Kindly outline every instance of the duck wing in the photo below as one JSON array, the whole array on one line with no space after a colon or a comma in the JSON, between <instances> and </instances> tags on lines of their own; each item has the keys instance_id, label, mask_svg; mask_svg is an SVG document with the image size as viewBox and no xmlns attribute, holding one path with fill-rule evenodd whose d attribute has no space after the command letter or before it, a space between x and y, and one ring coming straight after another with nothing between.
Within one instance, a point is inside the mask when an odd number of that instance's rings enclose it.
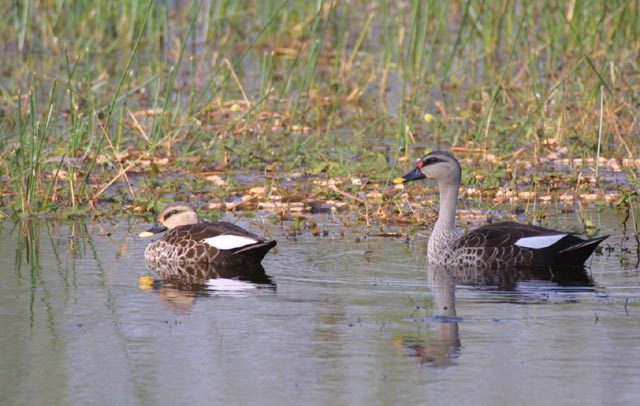
<instances>
[{"instance_id":1,"label":"duck wing","mask_svg":"<svg viewBox=\"0 0 640 406\"><path fill-rule=\"evenodd\" d=\"M225 222L218 222L214 223L202 223L180 226L170 230L166 233L163 239L166 244L185 250L192 248L196 250L196 255L201 256L207 261L221 261L223 257L229 258L234 257L234 261L257 262L261 261L268 251L278 243L274 240L267 240L231 223Z\"/></svg>"},{"instance_id":2,"label":"duck wing","mask_svg":"<svg viewBox=\"0 0 640 406\"><path fill-rule=\"evenodd\" d=\"M480 264L490 267L531 266L556 266L560 265L581 266L607 236L598 237L585 240L572 233L512 222L503 222L482 227L463 236L454 243L454 249L464 254L477 255Z\"/></svg>"},{"instance_id":3,"label":"duck wing","mask_svg":"<svg viewBox=\"0 0 640 406\"><path fill-rule=\"evenodd\" d=\"M264 241L264 239L234 224L226 222L205 222L177 227L172 230L177 235L199 241L214 237L225 235L241 237L245 237L257 241Z\"/></svg>"},{"instance_id":4,"label":"duck wing","mask_svg":"<svg viewBox=\"0 0 640 406\"><path fill-rule=\"evenodd\" d=\"M244 259L250 259L256 262L261 261L268 251L278 243L274 240L268 240L246 230L234 224L226 222L218 222L214 223L201 223L189 226L192 227L191 232L192 238L202 242L222 252L227 252Z\"/></svg>"},{"instance_id":5,"label":"duck wing","mask_svg":"<svg viewBox=\"0 0 640 406\"><path fill-rule=\"evenodd\" d=\"M265 247L266 251L276 245L276 241L270 241L260 237L242 228L231 223L223 222L215 223L202 223L180 226L170 230L166 233L163 239L168 244L187 248L199 244L221 252L238 253L261 247Z\"/></svg>"},{"instance_id":6,"label":"duck wing","mask_svg":"<svg viewBox=\"0 0 640 406\"><path fill-rule=\"evenodd\" d=\"M573 233L554 230L536 226L512 222L502 222L481 227L463 236L455 242L455 248L489 248L508 247L516 245L522 248L545 248Z\"/></svg>"}]
</instances>

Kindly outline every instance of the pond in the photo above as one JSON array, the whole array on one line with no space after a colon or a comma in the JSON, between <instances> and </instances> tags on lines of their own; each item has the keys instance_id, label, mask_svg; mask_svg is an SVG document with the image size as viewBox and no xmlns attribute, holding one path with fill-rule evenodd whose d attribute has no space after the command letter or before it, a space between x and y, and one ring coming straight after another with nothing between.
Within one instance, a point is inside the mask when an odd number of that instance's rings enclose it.
<instances>
[{"instance_id":1,"label":"pond","mask_svg":"<svg viewBox=\"0 0 640 406\"><path fill-rule=\"evenodd\" d=\"M640 296L637 233L624 229L624 215L609 209L589 213L604 234L611 234L600 253L590 258L584 278L572 284L534 275L451 273L425 267L427 228L410 239L376 237L379 228L346 228L328 214L312 216L326 232L317 237L306 231L294 236L269 220L263 225L279 244L262 262L272 283L188 290L160 282L144 261L143 253L148 241L135 236L149 225L131 220L98 223L30 221L0 224L0 391L6 404L396 404L419 403L458 404L553 404L610 405L636 403L640 393ZM576 228L577 214L560 214L554 227ZM260 218L228 218L256 231ZM155 284L143 283L143 276L155 276ZM386 226L385 231L398 232L402 229Z\"/></svg>"}]
</instances>

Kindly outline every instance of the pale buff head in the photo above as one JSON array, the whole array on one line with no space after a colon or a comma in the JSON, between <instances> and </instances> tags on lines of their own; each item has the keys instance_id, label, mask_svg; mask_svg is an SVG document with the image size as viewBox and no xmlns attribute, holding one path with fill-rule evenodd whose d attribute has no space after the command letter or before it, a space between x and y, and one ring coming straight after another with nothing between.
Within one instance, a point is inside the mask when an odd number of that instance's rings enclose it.
<instances>
[{"instance_id":1,"label":"pale buff head","mask_svg":"<svg viewBox=\"0 0 640 406\"><path fill-rule=\"evenodd\" d=\"M200 222L199 218L195 209L192 205L185 203L173 203L166 206L159 216L158 222L164 225L168 230L179 226L186 225L195 224Z\"/></svg>"},{"instance_id":2,"label":"pale buff head","mask_svg":"<svg viewBox=\"0 0 640 406\"><path fill-rule=\"evenodd\" d=\"M148 230L140 233L139 237L147 237L184 225L196 224L200 222L200 220L195 209L192 205L185 203L173 203L168 205L167 205L161 213L156 224Z\"/></svg>"}]
</instances>

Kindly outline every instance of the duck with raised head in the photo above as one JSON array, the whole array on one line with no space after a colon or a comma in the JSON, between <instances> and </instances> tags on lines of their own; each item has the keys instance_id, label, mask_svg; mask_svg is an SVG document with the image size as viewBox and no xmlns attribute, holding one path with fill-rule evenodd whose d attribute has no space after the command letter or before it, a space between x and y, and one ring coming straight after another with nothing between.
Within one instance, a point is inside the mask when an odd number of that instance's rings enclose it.
<instances>
[{"instance_id":1,"label":"duck with raised head","mask_svg":"<svg viewBox=\"0 0 640 406\"><path fill-rule=\"evenodd\" d=\"M276 245L276 241L262 238L240 227L228 222L202 222L193 206L185 203L173 203L166 206L160 215L157 223L146 231L140 233L139 237L148 237L161 233L166 232L161 238L148 245L144 254L147 262L175 262L188 263L215 264L221 267L246 264L254 265L260 263L269 250Z\"/></svg>"},{"instance_id":2,"label":"duck with raised head","mask_svg":"<svg viewBox=\"0 0 640 406\"><path fill-rule=\"evenodd\" d=\"M511 222L505 222L487 225L463 235L455 225L455 218L458 195L461 179L461 166L454 155L445 151L434 151L417 160L414 169L400 178L395 179L394 183L404 183L426 178L436 180L439 188L440 200L439 214L428 242L427 260L431 263L443 265L500 269L505 268L515 268L569 266L582 266L596 248L607 236L588 239L583 239L568 231L559 231L536 226Z\"/></svg>"}]
</instances>

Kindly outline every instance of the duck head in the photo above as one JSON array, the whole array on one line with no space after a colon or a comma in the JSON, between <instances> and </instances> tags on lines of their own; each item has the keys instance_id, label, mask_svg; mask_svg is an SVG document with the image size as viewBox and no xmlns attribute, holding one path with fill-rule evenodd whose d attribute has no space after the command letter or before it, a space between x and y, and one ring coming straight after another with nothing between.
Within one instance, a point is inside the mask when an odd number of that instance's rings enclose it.
<instances>
[{"instance_id":1,"label":"duck head","mask_svg":"<svg viewBox=\"0 0 640 406\"><path fill-rule=\"evenodd\" d=\"M459 163L455 156L449 152L445 151L434 151L417 160L414 169L401 177L394 179L394 183L404 183L426 178L432 179L436 180L439 184L448 185L459 185L461 180L461 168Z\"/></svg>"},{"instance_id":2,"label":"duck head","mask_svg":"<svg viewBox=\"0 0 640 406\"><path fill-rule=\"evenodd\" d=\"M183 203L173 203L166 206L159 216L158 221L149 229L139 234L139 237L149 237L167 230L170 229L185 225L196 224L200 222L199 218L194 207L189 204Z\"/></svg>"}]
</instances>

